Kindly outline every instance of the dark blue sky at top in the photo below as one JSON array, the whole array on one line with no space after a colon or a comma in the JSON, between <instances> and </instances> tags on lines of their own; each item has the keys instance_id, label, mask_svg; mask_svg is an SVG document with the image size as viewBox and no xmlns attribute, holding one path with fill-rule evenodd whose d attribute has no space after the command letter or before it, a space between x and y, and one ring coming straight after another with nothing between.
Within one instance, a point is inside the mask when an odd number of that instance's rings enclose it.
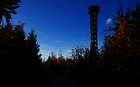
<instances>
[{"instance_id":1,"label":"dark blue sky at top","mask_svg":"<svg viewBox=\"0 0 140 87\"><path fill-rule=\"evenodd\" d=\"M23 22L25 25L25 29L26 33L27 33L33 29L37 33L38 39L38 41L40 45L41 52L44 56L48 56L52 51L56 53L62 52L65 56L66 55L70 54L70 50L75 47L78 46L85 47L89 47L90 40L89 31L89 23L88 6L92 4L96 4L100 5L100 13L98 19L98 33L99 47L101 47L103 43L104 39L104 28L105 30L107 20L110 19L116 15L116 11L122 6L124 8L131 7L129 8L134 8L136 4L136 0L22 0L21 7L17 9L17 14L13 16L13 21L14 23Z\"/></svg>"}]
</instances>

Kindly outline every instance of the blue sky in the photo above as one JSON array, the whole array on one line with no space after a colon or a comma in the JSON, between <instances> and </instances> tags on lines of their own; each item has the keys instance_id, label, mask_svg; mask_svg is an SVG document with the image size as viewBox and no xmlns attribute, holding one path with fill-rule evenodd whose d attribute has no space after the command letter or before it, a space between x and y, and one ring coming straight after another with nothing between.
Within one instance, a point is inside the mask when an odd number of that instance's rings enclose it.
<instances>
[{"instance_id":1,"label":"blue sky","mask_svg":"<svg viewBox=\"0 0 140 87\"><path fill-rule=\"evenodd\" d=\"M111 22L111 18L115 16L116 12L120 7L121 5L124 9L125 8L129 7L133 9L136 4L136 0L22 0L21 7L17 9L17 14L13 16L13 21L14 23L23 22L25 25L25 29L26 33L27 33L32 30L32 29L36 31L38 38L38 42L40 46L41 51L40 51L43 55L44 56L48 56L51 52L55 52L57 55L60 51L61 52L65 55L69 55L71 49L77 46L85 47L89 47L89 39L90 41L89 32L89 23L88 6L92 4L96 4L100 5L100 13L98 19L98 33L99 47L101 47L103 43L104 37L104 30L106 26L106 22Z\"/></svg>"}]
</instances>

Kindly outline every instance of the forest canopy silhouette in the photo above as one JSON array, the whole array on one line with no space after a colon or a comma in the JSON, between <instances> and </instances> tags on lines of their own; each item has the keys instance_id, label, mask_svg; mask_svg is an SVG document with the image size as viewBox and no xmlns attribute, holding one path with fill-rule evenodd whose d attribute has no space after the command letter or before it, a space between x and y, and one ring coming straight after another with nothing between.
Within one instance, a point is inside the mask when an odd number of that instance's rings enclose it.
<instances>
[{"instance_id":1,"label":"forest canopy silhouette","mask_svg":"<svg viewBox=\"0 0 140 87\"><path fill-rule=\"evenodd\" d=\"M59 86L63 87L67 85L68 87L75 86L73 87L88 86L92 85L93 80L99 81L104 81L106 78L110 80L118 80L116 81L125 80L131 80L132 77L134 81L135 80L140 77L140 20L140 5L137 5L134 10L127 9L129 10L123 10L123 8L118 9L118 11L115 16L113 21L114 21L113 25L108 28L106 32L112 32L111 34L104 37L105 41L104 46L98 52L96 56L91 56L93 55L90 48L83 48L81 47L73 48L71 52L71 56L66 58L61 54L57 57L53 52L44 62L42 59L42 55L40 54L40 50L39 45L35 31L30 31L26 36L24 28L24 23L18 24L14 24L11 22L13 14L16 14L16 9L20 6L21 0L0 0L0 46L1 70L3 74L7 76L7 78L15 78L16 75L20 79L24 79L24 78L29 80L28 78L32 79L32 81L45 81L48 87L55 87Z\"/></svg>"}]
</instances>

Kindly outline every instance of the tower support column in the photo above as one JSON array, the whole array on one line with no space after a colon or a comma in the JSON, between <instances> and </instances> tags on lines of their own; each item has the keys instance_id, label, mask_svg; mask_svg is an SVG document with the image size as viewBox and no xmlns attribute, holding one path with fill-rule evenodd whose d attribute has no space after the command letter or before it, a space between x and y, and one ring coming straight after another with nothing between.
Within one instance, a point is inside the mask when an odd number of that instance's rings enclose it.
<instances>
[{"instance_id":1,"label":"tower support column","mask_svg":"<svg viewBox=\"0 0 140 87\"><path fill-rule=\"evenodd\" d=\"M99 12L99 7L96 5L93 5L89 6L88 10L89 8L89 13L88 11L90 18L90 56L92 57L96 57L98 53L98 46L97 33L97 20Z\"/></svg>"}]
</instances>

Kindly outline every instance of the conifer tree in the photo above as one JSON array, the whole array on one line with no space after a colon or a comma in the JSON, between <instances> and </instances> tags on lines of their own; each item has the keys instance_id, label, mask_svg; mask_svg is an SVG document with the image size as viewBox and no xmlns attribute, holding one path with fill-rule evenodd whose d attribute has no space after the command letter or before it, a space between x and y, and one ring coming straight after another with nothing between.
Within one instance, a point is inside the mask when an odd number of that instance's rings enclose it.
<instances>
[{"instance_id":1,"label":"conifer tree","mask_svg":"<svg viewBox=\"0 0 140 87\"><path fill-rule=\"evenodd\" d=\"M27 44L29 52L29 55L28 53L30 60L31 58L31 62L36 65L36 64L40 64L41 62L41 54L39 52L39 46L37 40L37 35L33 32L35 31L31 31L28 36L27 39Z\"/></svg>"}]
</instances>

